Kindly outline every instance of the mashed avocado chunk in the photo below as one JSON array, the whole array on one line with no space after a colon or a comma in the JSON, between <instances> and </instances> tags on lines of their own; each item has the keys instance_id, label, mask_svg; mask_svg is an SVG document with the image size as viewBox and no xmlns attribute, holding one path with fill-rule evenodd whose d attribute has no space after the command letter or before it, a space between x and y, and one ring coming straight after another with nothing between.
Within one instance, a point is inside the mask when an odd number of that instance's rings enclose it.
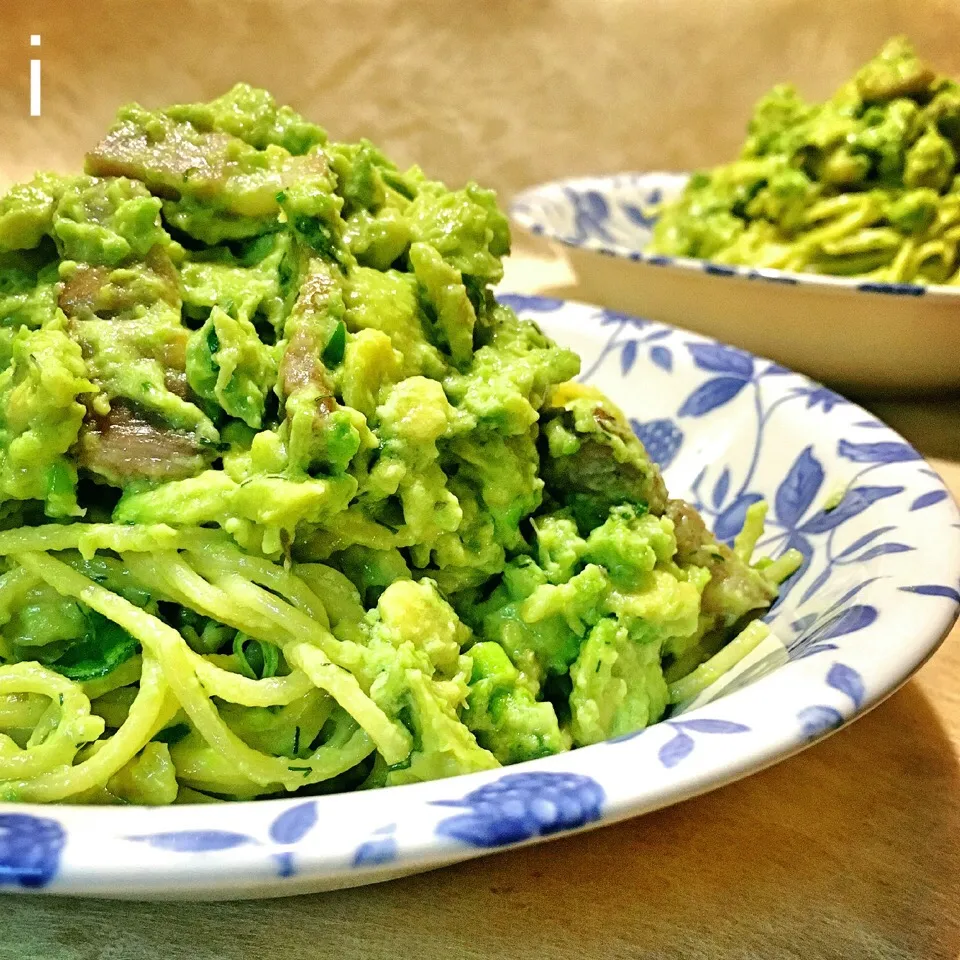
<instances>
[{"instance_id":1,"label":"mashed avocado chunk","mask_svg":"<svg viewBox=\"0 0 960 960\"><path fill-rule=\"evenodd\" d=\"M493 193L474 184L452 191L415 167L402 171L369 142L342 144L262 91L241 84L214 101L155 110L126 105L77 176L39 175L0 200L0 542L0 676L23 678L25 696L0 708L0 734L28 753L39 743L50 763L0 760L0 792L12 799L162 803L320 792L409 783L534 759L642 729L668 710L668 685L710 657L774 600L777 585L766 567L715 541L691 505L669 498L661 475L619 409L592 387L575 384L579 359L493 298L511 239ZM934 191L940 146L918 142L905 167L926 192ZM924 195L897 215L919 225L929 216ZM881 75L862 81L879 92L893 81ZM121 729L124 750L100 750ZM785 179L779 202L789 208L794 188Z\"/></svg>"}]
</instances>

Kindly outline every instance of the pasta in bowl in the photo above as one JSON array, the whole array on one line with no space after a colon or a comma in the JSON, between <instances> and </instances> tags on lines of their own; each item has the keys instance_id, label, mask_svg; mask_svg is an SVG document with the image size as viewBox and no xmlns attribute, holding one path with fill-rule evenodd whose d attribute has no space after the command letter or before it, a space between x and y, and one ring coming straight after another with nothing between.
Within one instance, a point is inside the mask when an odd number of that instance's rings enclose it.
<instances>
[{"instance_id":1,"label":"pasta in bowl","mask_svg":"<svg viewBox=\"0 0 960 960\"><path fill-rule=\"evenodd\" d=\"M960 230L960 187L956 152L960 141L960 84L939 75L919 59L907 41L895 38L830 99L821 104L807 104L790 84L777 87L757 103L739 160L692 176L679 196L662 204L647 252L653 255L691 257L719 263L841 276L859 276L878 283L954 284L958 282Z\"/></svg>"},{"instance_id":2,"label":"pasta in bowl","mask_svg":"<svg viewBox=\"0 0 960 960\"><path fill-rule=\"evenodd\" d=\"M611 306L640 312L736 342L845 389L864 392L935 389L960 383L949 356L955 343L960 202L957 175L960 87L921 62L907 42L897 38L824 104L808 104L789 85L778 86L758 102L739 160L694 174L633 174L565 181L534 188L517 197L511 210L516 223L555 241L570 257L587 294ZM868 336L872 349L861 349Z\"/></svg>"}]
</instances>

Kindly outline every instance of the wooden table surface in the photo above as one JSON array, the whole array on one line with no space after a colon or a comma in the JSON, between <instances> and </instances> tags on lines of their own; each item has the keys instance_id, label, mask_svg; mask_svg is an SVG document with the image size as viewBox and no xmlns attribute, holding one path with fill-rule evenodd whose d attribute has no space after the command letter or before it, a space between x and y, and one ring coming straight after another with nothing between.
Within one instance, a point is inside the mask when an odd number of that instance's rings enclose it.
<instances>
[{"instance_id":1,"label":"wooden table surface","mask_svg":"<svg viewBox=\"0 0 960 960\"><path fill-rule=\"evenodd\" d=\"M721 790L616 826L374 887L284 900L231 903L160 904L7 897L0 915L0 957L27 960L305 960L322 958L490 960L664 958L687 960L857 960L861 958L960 959L960 629L955 629L938 653L901 691L850 727L797 757ZM883 412L927 455L960 498L960 402L943 403L885 404ZM528 289L558 277L555 265L519 261L509 277Z\"/></svg>"}]
</instances>

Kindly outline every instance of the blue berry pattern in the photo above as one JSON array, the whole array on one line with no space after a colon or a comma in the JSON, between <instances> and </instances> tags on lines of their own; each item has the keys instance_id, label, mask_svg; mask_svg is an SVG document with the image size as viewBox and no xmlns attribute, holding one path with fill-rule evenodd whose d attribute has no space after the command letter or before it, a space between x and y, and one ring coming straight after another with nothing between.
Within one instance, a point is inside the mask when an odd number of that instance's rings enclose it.
<instances>
[{"instance_id":1,"label":"blue berry pattern","mask_svg":"<svg viewBox=\"0 0 960 960\"><path fill-rule=\"evenodd\" d=\"M659 465L662 470L667 469L674 460L681 447L683 440L683 433L673 420L666 418L661 418L642 423L634 418L629 421L635 434L644 446L651 459Z\"/></svg>"},{"instance_id":2,"label":"blue berry pattern","mask_svg":"<svg viewBox=\"0 0 960 960\"><path fill-rule=\"evenodd\" d=\"M467 794L462 800L436 801L437 806L465 807L467 811L441 821L436 828L437 834L477 847L497 847L580 827L600 819L605 799L604 789L594 779L580 774L543 772L508 774Z\"/></svg>"}]
</instances>

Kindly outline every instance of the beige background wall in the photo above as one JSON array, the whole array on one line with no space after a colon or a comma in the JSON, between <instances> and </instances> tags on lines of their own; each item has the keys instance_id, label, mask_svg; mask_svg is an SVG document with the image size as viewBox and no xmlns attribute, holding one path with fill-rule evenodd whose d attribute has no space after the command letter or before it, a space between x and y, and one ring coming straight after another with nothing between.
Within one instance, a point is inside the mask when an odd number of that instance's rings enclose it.
<instances>
[{"instance_id":1,"label":"beige background wall","mask_svg":"<svg viewBox=\"0 0 960 960\"><path fill-rule=\"evenodd\" d=\"M0 179L19 178L42 166L74 166L109 121L116 104L134 98L151 105L214 96L239 78L268 87L343 139L369 135L403 163L415 161L452 184L472 177L500 189L505 199L521 186L565 174L651 168L681 168L720 161L737 148L752 101L779 79L794 79L809 96L825 96L892 33L908 32L937 66L960 75L960 0L419 0L81 0L0 0ZM29 34L42 35L43 115L28 117Z\"/></svg>"}]
</instances>

